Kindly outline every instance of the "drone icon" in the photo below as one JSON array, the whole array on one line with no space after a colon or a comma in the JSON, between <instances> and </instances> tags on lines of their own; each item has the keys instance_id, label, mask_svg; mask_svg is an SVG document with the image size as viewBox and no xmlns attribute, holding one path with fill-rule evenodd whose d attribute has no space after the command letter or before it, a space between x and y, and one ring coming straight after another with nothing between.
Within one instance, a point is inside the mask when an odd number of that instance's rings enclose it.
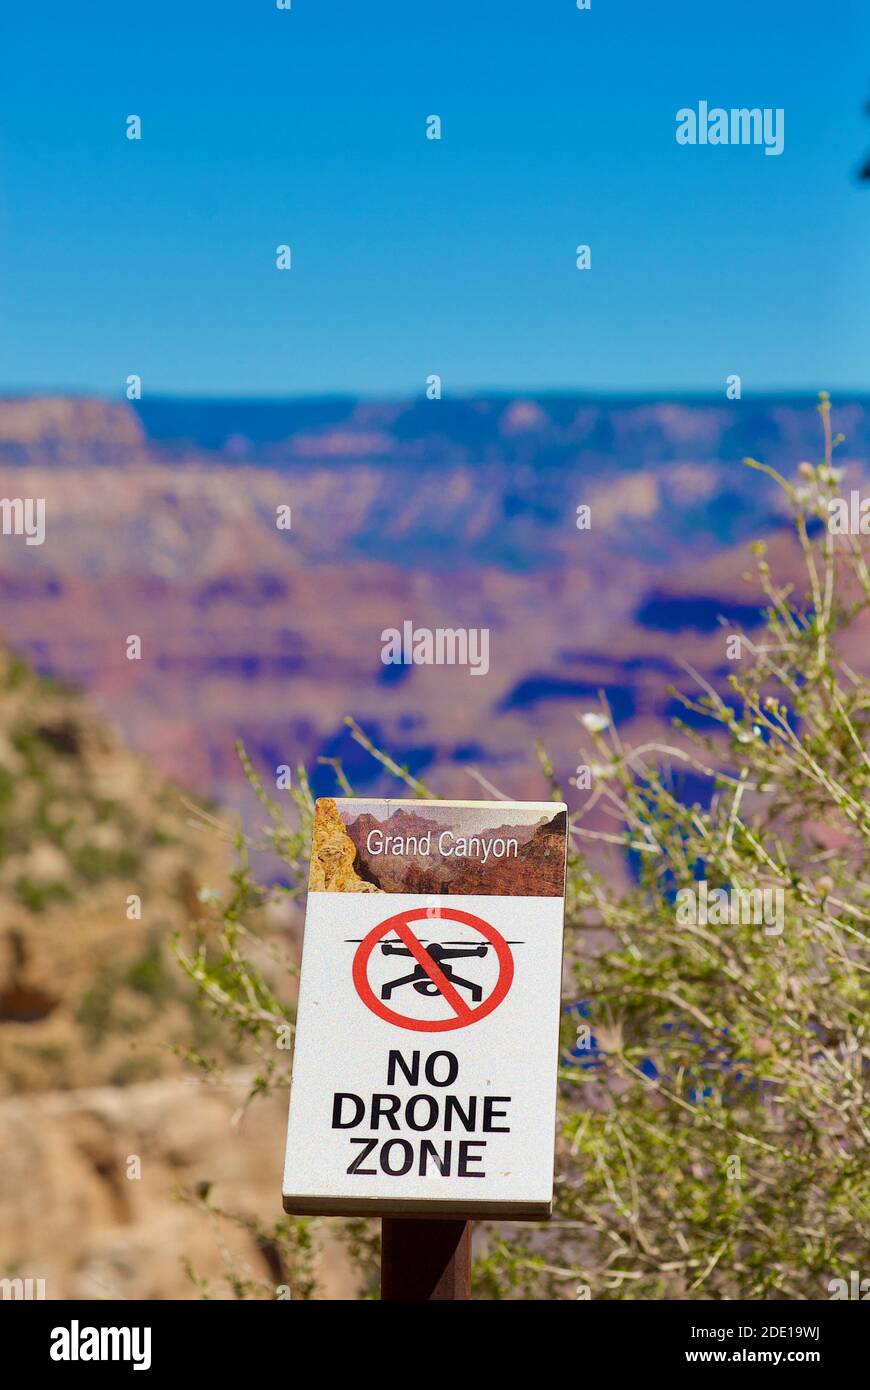
<instances>
[{"instance_id":1,"label":"drone icon","mask_svg":"<svg viewBox=\"0 0 870 1390\"><path fill-rule=\"evenodd\" d=\"M425 944L424 950L450 983L468 991L474 1003L479 1003L483 995L482 986L455 973L453 966L447 963L450 959L470 957L484 957L490 948L488 943L470 947L457 942ZM386 983L381 987L380 995L383 1000L390 999L396 989L410 984L419 994L432 997L441 993L440 988L428 974L423 964L418 962L412 972ZM392 942L381 942L381 954L410 957L414 954L408 947Z\"/></svg>"},{"instance_id":2,"label":"drone icon","mask_svg":"<svg viewBox=\"0 0 870 1390\"><path fill-rule=\"evenodd\" d=\"M494 945L490 941L471 946L467 939L427 942L425 938L417 938L423 953L452 987L467 991L474 1005L480 1005L484 996L484 989L479 983L456 973L451 961L462 958L485 958ZM426 962L421 961L419 954L401 940L382 940L378 942L381 955L417 959L411 971L381 985L379 991L380 1001L389 1001L395 991L410 986L417 993L428 998L434 998L442 994L442 989L430 975ZM345 938L350 943L360 942L364 938ZM505 941L503 945L524 944L520 941Z\"/></svg>"},{"instance_id":3,"label":"drone icon","mask_svg":"<svg viewBox=\"0 0 870 1390\"><path fill-rule=\"evenodd\" d=\"M392 1025L416 1031L437 1032L466 1027L493 1012L507 995L515 976L512 946L524 943L507 940L491 923L458 907L445 905L435 912L424 906L406 908L374 926L362 937L345 937L345 942L357 944L351 969L352 984L360 1000L371 1012ZM476 960L485 962L481 970L469 968L469 977L457 972L454 962ZM431 936L420 936L410 924L425 917ZM445 935L456 923L471 930L452 940ZM402 958L403 964L392 964L392 957Z\"/></svg>"}]
</instances>

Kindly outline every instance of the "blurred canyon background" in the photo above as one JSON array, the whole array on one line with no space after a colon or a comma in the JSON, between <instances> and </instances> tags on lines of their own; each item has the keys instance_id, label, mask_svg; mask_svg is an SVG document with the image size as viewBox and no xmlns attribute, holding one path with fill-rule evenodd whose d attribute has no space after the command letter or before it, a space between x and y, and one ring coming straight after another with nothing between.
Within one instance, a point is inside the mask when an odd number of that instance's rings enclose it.
<instances>
[{"instance_id":1,"label":"blurred canyon background","mask_svg":"<svg viewBox=\"0 0 870 1390\"><path fill-rule=\"evenodd\" d=\"M213 1046L212 1023L185 993L168 947L171 934L199 916L202 886L223 889L233 862L223 841L193 826L190 798L256 831L262 819L233 749L240 739L270 791L279 765L306 766L318 795L337 791L331 759L340 759L356 794L377 796L396 789L344 725L346 715L443 797L483 796L474 768L511 799L547 796L533 744L541 739L575 810L588 794L569 785L587 742L577 717L606 697L623 738L633 746L663 737L679 708L668 687L693 688L681 660L721 689L728 674L725 633L757 626L764 594L745 579L749 540L765 537L776 576L799 579L798 557L779 489L740 463L750 453L791 476L800 459L820 459L821 431L813 397L597 398L560 394L433 400L152 401L135 405L79 396L0 398L0 496L46 498L46 541L37 547L12 534L0 540L0 1273L47 1278L48 1297L196 1297L183 1260L220 1290L225 1260L208 1222L172 1192L203 1182L249 1216L278 1216L285 1102L271 1099L232 1126L245 1076L210 1087L187 1076L177 1049ZM408 620L417 627L490 628L490 672L481 678L460 667L384 666L380 632ZM870 398L834 400L844 488L867 486ZM349 1298L355 1286L341 1249L328 1241L321 1264L324 1292ZM266 915L265 932L297 955L301 914L291 906ZM270 1254L243 1229L226 1236L235 1258L268 1279ZM124 1179L128 1155L140 1155L148 1181ZM852 663L867 667L869 634L858 632ZM142 896L142 920L127 918L128 894ZM127 638L141 637L142 660L127 660ZM591 528L577 530L577 506L591 507ZM291 530L275 526L280 506L292 508ZM597 812L588 824L611 831L619 827Z\"/></svg>"}]
</instances>

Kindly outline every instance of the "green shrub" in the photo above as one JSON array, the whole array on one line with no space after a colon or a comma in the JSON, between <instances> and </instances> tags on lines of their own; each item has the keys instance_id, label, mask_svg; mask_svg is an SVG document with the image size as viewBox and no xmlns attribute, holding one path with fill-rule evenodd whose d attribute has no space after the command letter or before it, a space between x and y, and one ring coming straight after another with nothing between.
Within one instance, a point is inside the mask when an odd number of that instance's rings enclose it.
<instances>
[{"instance_id":1,"label":"green shrub","mask_svg":"<svg viewBox=\"0 0 870 1390\"><path fill-rule=\"evenodd\" d=\"M858 536L834 537L823 523L838 483L827 395L819 405L826 449L820 466L802 465L794 482L749 459L786 491L806 572L806 593L774 578L761 545L755 547L757 574L767 598L765 631L744 644L725 693L702 682L678 697L693 716L676 742L627 749L604 704L588 725L595 778L587 805L571 817L566 944L576 983L566 1005L560 1100L555 1216L545 1227L495 1227L481 1240L475 1287L481 1296L627 1299L825 1299L830 1279L867 1269L870 1229L867 985L870 912L869 688L847 659L849 631L870 609L870 575ZM179 960L210 1005L261 1062L253 1091L287 1085L286 1054L276 1050L275 1035L293 1020L251 963L251 910L263 900L246 864L251 842L238 835L241 863L232 900L215 909L215 931ZM748 922L716 927L677 920L675 894L702 879L714 888L781 893L781 932ZM293 793L299 823L292 829L243 761L268 817L267 843L286 861L294 895L303 893L312 803L303 769ZM370 1286L377 1240L367 1223L344 1223ZM432 795L348 720L358 741L419 796ZM586 823L589 805L602 802L614 816L615 835L602 835ZM688 770L707 785L708 794L691 803L679 795L680 773ZM541 766L556 798L563 798L544 752ZM619 890L627 858L635 873L631 887ZM617 856L619 873L610 873L605 855ZM337 766L340 790L352 790Z\"/></svg>"},{"instance_id":2,"label":"green shrub","mask_svg":"<svg viewBox=\"0 0 870 1390\"><path fill-rule=\"evenodd\" d=\"M77 875L89 883L94 883L113 878L128 879L135 877L141 862L139 854L127 847L116 849L106 849L87 841L71 857L72 867Z\"/></svg>"}]
</instances>

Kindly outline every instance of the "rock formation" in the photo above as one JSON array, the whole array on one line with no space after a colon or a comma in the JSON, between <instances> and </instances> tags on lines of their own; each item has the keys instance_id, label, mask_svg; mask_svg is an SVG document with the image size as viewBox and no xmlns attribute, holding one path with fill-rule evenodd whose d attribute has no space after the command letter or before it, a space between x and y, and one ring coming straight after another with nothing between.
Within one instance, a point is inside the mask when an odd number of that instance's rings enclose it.
<instances>
[{"instance_id":1,"label":"rock formation","mask_svg":"<svg viewBox=\"0 0 870 1390\"><path fill-rule=\"evenodd\" d=\"M312 891L347 892L381 892L376 885L360 877L354 867L357 856L357 848L347 831L333 798L322 798L318 800L314 828L309 886Z\"/></svg>"}]
</instances>

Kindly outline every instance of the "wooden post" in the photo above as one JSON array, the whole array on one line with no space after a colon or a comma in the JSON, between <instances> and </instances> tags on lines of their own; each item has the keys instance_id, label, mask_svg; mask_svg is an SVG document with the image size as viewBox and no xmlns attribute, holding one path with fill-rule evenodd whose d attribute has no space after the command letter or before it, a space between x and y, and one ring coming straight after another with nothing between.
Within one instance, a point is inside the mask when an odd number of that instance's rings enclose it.
<instances>
[{"instance_id":1,"label":"wooden post","mask_svg":"<svg viewBox=\"0 0 870 1390\"><path fill-rule=\"evenodd\" d=\"M437 1219L383 1218L381 1246L381 1301L454 1301L470 1299L471 1223L463 1220Z\"/></svg>"}]
</instances>

